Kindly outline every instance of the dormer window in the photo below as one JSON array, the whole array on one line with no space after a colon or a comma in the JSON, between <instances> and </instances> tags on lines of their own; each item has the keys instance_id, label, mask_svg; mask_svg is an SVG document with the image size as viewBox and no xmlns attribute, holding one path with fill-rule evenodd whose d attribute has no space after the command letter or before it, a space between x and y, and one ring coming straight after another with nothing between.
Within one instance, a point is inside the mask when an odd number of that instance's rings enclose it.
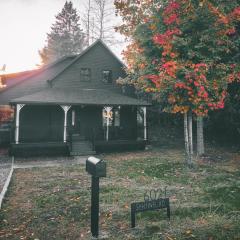
<instances>
[{"instance_id":1,"label":"dormer window","mask_svg":"<svg viewBox=\"0 0 240 240\"><path fill-rule=\"evenodd\" d=\"M89 68L81 68L80 71L80 80L86 82L90 81L91 79L91 69Z\"/></svg>"},{"instance_id":2,"label":"dormer window","mask_svg":"<svg viewBox=\"0 0 240 240\"><path fill-rule=\"evenodd\" d=\"M105 83L112 83L112 71L110 70L103 70L102 73L102 81Z\"/></svg>"}]
</instances>

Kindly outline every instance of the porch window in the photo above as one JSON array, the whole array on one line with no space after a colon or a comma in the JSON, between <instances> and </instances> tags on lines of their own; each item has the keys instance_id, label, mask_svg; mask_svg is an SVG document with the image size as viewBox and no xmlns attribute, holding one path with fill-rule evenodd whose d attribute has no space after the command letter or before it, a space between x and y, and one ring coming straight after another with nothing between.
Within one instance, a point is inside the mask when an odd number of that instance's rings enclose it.
<instances>
[{"instance_id":1,"label":"porch window","mask_svg":"<svg viewBox=\"0 0 240 240\"><path fill-rule=\"evenodd\" d=\"M113 108L108 114L104 108L103 111L103 126L107 126L107 117L109 120L109 126L113 126L118 127L120 126L120 107L115 107L117 108Z\"/></svg>"},{"instance_id":2,"label":"porch window","mask_svg":"<svg viewBox=\"0 0 240 240\"><path fill-rule=\"evenodd\" d=\"M109 123L108 127L109 126L119 127L120 125L120 107L115 107L117 108L113 108L111 112L107 113L104 108L103 111L103 125L104 127L107 126L107 118L109 118Z\"/></svg>"},{"instance_id":3,"label":"porch window","mask_svg":"<svg viewBox=\"0 0 240 240\"><path fill-rule=\"evenodd\" d=\"M137 113L137 122L138 126L142 126L144 121L144 114L142 109L140 108L138 108Z\"/></svg>"},{"instance_id":4,"label":"porch window","mask_svg":"<svg viewBox=\"0 0 240 240\"><path fill-rule=\"evenodd\" d=\"M114 120L113 118L114 122L114 126L116 127L119 127L120 125L120 107L115 109L114 110Z\"/></svg>"},{"instance_id":5,"label":"porch window","mask_svg":"<svg viewBox=\"0 0 240 240\"><path fill-rule=\"evenodd\" d=\"M75 110L72 110L72 126L75 126Z\"/></svg>"},{"instance_id":6,"label":"porch window","mask_svg":"<svg viewBox=\"0 0 240 240\"><path fill-rule=\"evenodd\" d=\"M110 70L103 70L102 73L102 81L105 83L112 83L112 71Z\"/></svg>"},{"instance_id":7,"label":"porch window","mask_svg":"<svg viewBox=\"0 0 240 240\"><path fill-rule=\"evenodd\" d=\"M105 108L104 106L102 113L103 121L104 133L104 137L108 142L109 138L111 139L117 136L120 124L120 106L118 107L114 107L106 106Z\"/></svg>"},{"instance_id":8,"label":"porch window","mask_svg":"<svg viewBox=\"0 0 240 240\"><path fill-rule=\"evenodd\" d=\"M86 82L91 80L91 69L89 68L81 68L80 71L80 79L81 81L85 81Z\"/></svg>"},{"instance_id":9,"label":"porch window","mask_svg":"<svg viewBox=\"0 0 240 240\"><path fill-rule=\"evenodd\" d=\"M103 126L107 126L107 120L108 122L108 126L112 126L113 124L113 112L112 110L108 112L105 107L104 109L103 107L102 117L103 115Z\"/></svg>"}]
</instances>

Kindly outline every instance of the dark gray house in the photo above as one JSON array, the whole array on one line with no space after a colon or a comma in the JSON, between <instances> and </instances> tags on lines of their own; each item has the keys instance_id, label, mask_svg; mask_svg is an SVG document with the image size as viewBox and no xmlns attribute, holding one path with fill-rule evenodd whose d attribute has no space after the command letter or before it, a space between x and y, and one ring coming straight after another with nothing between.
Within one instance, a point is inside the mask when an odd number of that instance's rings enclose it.
<instances>
[{"instance_id":1,"label":"dark gray house","mask_svg":"<svg viewBox=\"0 0 240 240\"><path fill-rule=\"evenodd\" d=\"M48 154L56 153L61 154L70 154L74 155L85 154L112 149L144 148L147 138L146 111L147 102L136 99L123 94L120 87L116 83L117 78L125 76L124 65L110 50L102 41L98 40L78 56L66 57L56 62L17 80L16 82L0 92L0 105L9 104L15 109L15 117L13 127L11 145L11 151L13 155Z\"/></svg>"}]
</instances>

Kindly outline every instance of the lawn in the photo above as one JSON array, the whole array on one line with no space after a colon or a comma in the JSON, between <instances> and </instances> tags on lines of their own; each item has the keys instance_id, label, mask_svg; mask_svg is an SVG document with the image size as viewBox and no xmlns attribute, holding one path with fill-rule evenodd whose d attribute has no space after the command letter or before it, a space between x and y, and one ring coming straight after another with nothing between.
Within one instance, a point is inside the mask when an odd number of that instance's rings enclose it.
<instances>
[{"instance_id":1,"label":"lawn","mask_svg":"<svg viewBox=\"0 0 240 240\"><path fill-rule=\"evenodd\" d=\"M206 240L221 239L240 239L240 153L223 151L213 152L211 157L196 161L195 169L189 170L184 164L184 155L182 151L177 149L162 149L164 150L129 153L109 154L101 156L107 161L107 177L100 180L100 228L102 238L117 240L130 239L165 239L169 240L176 239L202 239ZM44 168L20 169L15 171L11 184L0 214L0 239L37 239L41 240L58 239L90 239L90 176L85 173L85 165L73 165L72 166ZM165 210L145 212L137 214L136 229L130 229L130 203L136 201L142 201L146 190L157 188L163 188L167 185L167 194L170 198L171 210L171 220L167 220Z\"/></svg>"}]
</instances>

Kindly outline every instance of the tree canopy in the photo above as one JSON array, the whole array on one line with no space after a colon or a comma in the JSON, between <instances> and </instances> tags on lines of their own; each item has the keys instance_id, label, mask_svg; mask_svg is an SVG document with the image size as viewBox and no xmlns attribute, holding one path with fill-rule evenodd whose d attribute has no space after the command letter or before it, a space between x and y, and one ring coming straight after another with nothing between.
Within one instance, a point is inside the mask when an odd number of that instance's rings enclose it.
<instances>
[{"instance_id":1,"label":"tree canopy","mask_svg":"<svg viewBox=\"0 0 240 240\"><path fill-rule=\"evenodd\" d=\"M79 20L80 18L78 14L71 1L66 1L63 8L60 13L56 17L56 21L51 27L51 32L47 34L46 46L39 52L40 56L42 60L42 63L46 64L47 63L52 62L62 57L70 55L79 54L82 50L85 45L85 41L83 32L80 26Z\"/></svg>"},{"instance_id":2,"label":"tree canopy","mask_svg":"<svg viewBox=\"0 0 240 240\"><path fill-rule=\"evenodd\" d=\"M161 103L165 111L175 113L185 113L191 110L197 115L203 116L208 114L209 110L220 109L224 107L224 103L228 83L239 79L239 67L234 57L239 50L239 41L238 32L240 17L240 8L238 1L234 0L230 2L222 0L203 0L199 1L195 0L168 0L162 1L156 0L128 1L116 0L115 4L118 14L123 18L123 24L117 29L123 34L132 41L124 52L124 56L127 62L129 74L135 86L144 91L151 93L154 99Z\"/></svg>"}]
</instances>

